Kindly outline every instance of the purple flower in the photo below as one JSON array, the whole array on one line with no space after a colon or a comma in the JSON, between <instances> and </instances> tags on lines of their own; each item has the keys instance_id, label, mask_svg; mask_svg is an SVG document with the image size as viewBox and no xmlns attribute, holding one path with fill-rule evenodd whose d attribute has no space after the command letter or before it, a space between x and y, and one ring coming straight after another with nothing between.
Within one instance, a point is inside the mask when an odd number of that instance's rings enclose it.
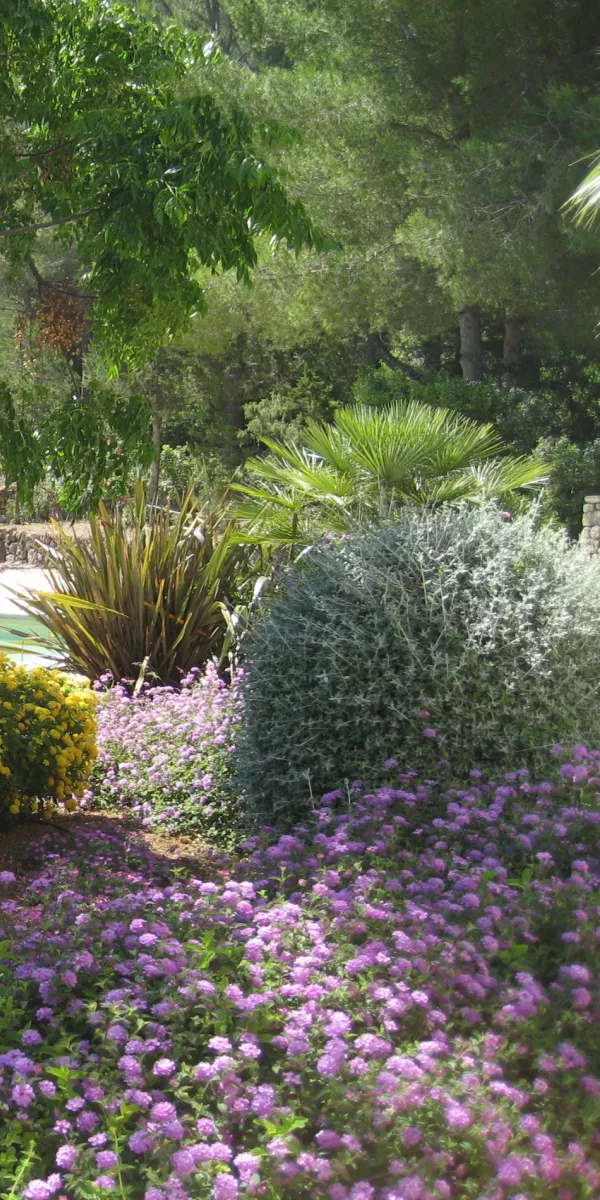
<instances>
[{"instance_id":1,"label":"purple flower","mask_svg":"<svg viewBox=\"0 0 600 1200\"><path fill-rule=\"evenodd\" d=\"M267 1144L267 1148L272 1156L280 1160L286 1158L290 1153L290 1146L283 1136L274 1136Z\"/></svg>"},{"instance_id":2,"label":"purple flower","mask_svg":"<svg viewBox=\"0 0 600 1200\"><path fill-rule=\"evenodd\" d=\"M258 1157L246 1152L237 1155L233 1161L238 1171L243 1184L250 1184L259 1173L260 1165L260 1161Z\"/></svg>"},{"instance_id":3,"label":"purple flower","mask_svg":"<svg viewBox=\"0 0 600 1200\"><path fill-rule=\"evenodd\" d=\"M34 1179L28 1184L23 1193L24 1200L49 1200L55 1190L46 1180Z\"/></svg>"},{"instance_id":4,"label":"purple flower","mask_svg":"<svg viewBox=\"0 0 600 1200\"><path fill-rule=\"evenodd\" d=\"M176 1174L182 1176L190 1175L194 1172L196 1163L193 1155L189 1149L182 1149L175 1152L171 1157L171 1164Z\"/></svg>"},{"instance_id":5,"label":"purple flower","mask_svg":"<svg viewBox=\"0 0 600 1200\"><path fill-rule=\"evenodd\" d=\"M199 1063L194 1070L194 1077L200 1081L205 1082L213 1078L216 1074L216 1069L214 1065L210 1063Z\"/></svg>"},{"instance_id":6,"label":"purple flower","mask_svg":"<svg viewBox=\"0 0 600 1200\"><path fill-rule=\"evenodd\" d=\"M523 1169L519 1157L515 1155L510 1155L500 1166L497 1175L498 1180L511 1186L517 1186L520 1182L523 1175Z\"/></svg>"},{"instance_id":7,"label":"purple flower","mask_svg":"<svg viewBox=\"0 0 600 1200\"><path fill-rule=\"evenodd\" d=\"M94 1180L94 1186L103 1190L112 1190L116 1185L115 1179L109 1176L101 1175Z\"/></svg>"},{"instance_id":8,"label":"purple flower","mask_svg":"<svg viewBox=\"0 0 600 1200\"><path fill-rule=\"evenodd\" d=\"M77 1128L81 1132L90 1133L97 1125L99 1120L98 1116L94 1111L87 1110L80 1113L76 1121ZM108 1104L107 1107L108 1111L110 1111Z\"/></svg>"},{"instance_id":9,"label":"purple flower","mask_svg":"<svg viewBox=\"0 0 600 1200\"><path fill-rule=\"evenodd\" d=\"M228 1173L222 1173L217 1176L215 1180L212 1193L214 1200L236 1200L238 1195L239 1187L238 1182L232 1174Z\"/></svg>"},{"instance_id":10,"label":"purple flower","mask_svg":"<svg viewBox=\"0 0 600 1200\"><path fill-rule=\"evenodd\" d=\"M353 1185L349 1194L349 1200L372 1200L375 1194L375 1190L372 1185L365 1181L361 1181Z\"/></svg>"},{"instance_id":11,"label":"purple flower","mask_svg":"<svg viewBox=\"0 0 600 1200\"><path fill-rule=\"evenodd\" d=\"M152 1120L162 1122L170 1120L176 1117L177 1111L175 1107L172 1103L165 1101L161 1101L152 1106L150 1114Z\"/></svg>"},{"instance_id":12,"label":"purple flower","mask_svg":"<svg viewBox=\"0 0 600 1200\"><path fill-rule=\"evenodd\" d=\"M7 885L11 884L16 882L16 877L14 873L10 871L0 871L0 884Z\"/></svg>"},{"instance_id":13,"label":"purple flower","mask_svg":"<svg viewBox=\"0 0 600 1200\"><path fill-rule=\"evenodd\" d=\"M21 1037L21 1040L24 1045L31 1046L39 1045L43 1041L42 1036L36 1029L30 1029L24 1031Z\"/></svg>"},{"instance_id":14,"label":"purple flower","mask_svg":"<svg viewBox=\"0 0 600 1200\"><path fill-rule=\"evenodd\" d=\"M399 1200L420 1200L426 1193L421 1179L417 1176L412 1175L407 1177L399 1183L396 1192ZM437 1190L440 1192L440 1185L438 1181ZM449 1193L441 1192L442 1195Z\"/></svg>"},{"instance_id":15,"label":"purple flower","mask_svg":"<svg viewBox=\"0 0 600 1200\"><path fill-rule=\"evenodd\" d=\"M447 1106L445 1115L447 1123L451 1129L464 1129L469 1128L472 1123L472 1117L465 1107L456 1103L452 1103Z\"/></svg>"},{"instance_id":16,"label":"purple flower","mask_svg":"<svg viewBox=\"0 0 600 1200\"><path fill-rule=\"evenodd\" d=\"M232 1044L229 1038L220 1036L215 1036L210 1039L208 1043L208 1047L222 1053L226 1054L232 1050Z\"/></svg>"},{"instance_id":17,"label":"purple flower","mask_svg":"<svg viewBox=\"0 0 600 1200\"><path fill-rule=\"evenodd\" d=\"M128 1041L129 1035L124 1026L120 1024L113 1024L107 1029L106 1036L109 1040L113 1041L118 1044L123 1044Z\"/></svg>"},{"instance_id":18,"label":"purple flower","mask_svg":"<svg viewBox=\"0 0 600 1200\"><path fill-rule=\"evenodd\" d=\"M352 1028L352 1019L347 1013L343 1013L335 1011L336 1012L329 1012L324 1014L325 1032L329 1034L329 1037L339 1037L344 1033L349 1033Z\"/></svg>"},{"instance_id":19,"label":"purple flower","mask_svg":"<svg viewBox=\"0 0 600 1200\"><path fill-rule=\"evenodd\" d=\"M559 1050L562 1062L566 1069L574 1069L583 1068L586 1064L586 1059L570 1043L564 1042L559 1045Z\"/></svg>"},{"instance_id":20,"label":"purple flower","mask_svg":"<svg viewBox=\"0 0 600 1200\"><path fill-rule=\"evenodd\" d=\"M422 1140L423 1136L421 1132L417 1127L409 1126L402 1131L402 1137L403 1143L407 1146L414 1146L419 1144Z\"/></svg>"},{"instance_id":21,"label":"purple flower","mask_svg":"<svg viewBox=\"0 0 600 1200\"><path fill-rule=\"evenodd\" d=\"M106 1169L110 1170L116 1167L118 1163L118 1158L117 1154L110 1150L100 1150L96 1155L96 1164L98 1168L102 1170Z\"/></svg>"},{"instance_id":22,"label":"purple flower","mask_svg":"<svg viewBox=\"0 0 600 1200\"><path fill-rule=\"evenodd\" d=\"M215 1123L210 1118L201 1118L197 1120L196 1125L197 1132L202 1136L206 1137L210 1137L214 1135L216 1131Z\"/></svg>"},{"instance_id":23,"label":"purple flower","mask_svg":"<svg viewBox=\"0 0 600 1200\"><path fill-rule=\"evenodd\" d=\"M578 1009L584 1009L589 1007L592 1003L592 995L588 989L582 987L574 989L572 996L573 1006Z\"/></svg>"},{"instance_id":24,"label":"purple flower","mask_svg":"<svg viewBox=\"0 0 600 1200\"><path fill-rule=\"evenodd\" d=\"M336 1131L326 1129L318 1132L315 1139L321 1148L326 1149L334 1149L338 1147L342 1144L341 1137Z\"/></svg>"},{"instance_id":25,"label":"purple flower","mask_svg":"<svg viewBox=\"0 0 600 1200\"><path fill-rule=\"evenodd\" d=\"M70 1144L66 1144L58 1148L55 1157L56 1165L60 1168L68 1171L72 1170L78 1157L78 1151L76 1147Z\"/></svg>"},{"instance_id":26,"label":"purple flower","mask_svg":"<svg viewBox=\"0 0 600 1200\"><path fill-rule=\"evenodd\" d=\"M214 1142L211 1147L211 1157L216 1161L228 1162L232 1159L233 1153L230 1146L223 1142Z\"/></svg>"},{"instance_id":27,"label":"purple flower","mask_svg":"<svg viewBox=\"0 0 600 1200\"><path fill-rule=\"evenodd\" d=\"M26 1108L33 1102L35 1095L33 1088L28 1084L16 1084L12 1089L11 1095L15 1103L22 1108Z\"/></svg>"},{"instance_id":28,"label":"purple flower","mask_svg":"<svg viewBox=\"0 0 600 1200\"><path fill-rule=\"evenodd\" d=\"M566 977L575 982L585 984L590 984L591 976L589 969L585 966L580 964L571 964L560 967L560 972L562 976Z\"/></svg>"},{"instance_id":29,"label":"purple flower","mask_svg":"<svg viewBox=\"0 0 600 1200\"><path fill-rule=\"evenodd\" d=\"M130 1137L128 1141L128 1146L134 1154L145 1154L153 1148L154 1142L152 1136L145 1131L135 1131Z\"/></svg>"},{"instance_id":30,"label":"purple flower","mask_svg":"<svg viewBox=\"0 0 600 1200\"><path fill-rule=\"evenodd\" d=\"M55 1173L49 1176L46 1180L33 1180L28 1184L23 1193L24 1200L47 1200L58 1191L61 1186L61 1178L59 1174Z\"/></svg>"},{"instance_id":31,"label":"purple flower","mask_svg":"<svg viewBox=\"0 0 600 1200\"><path fill-rule=\"evenodd\" d=\"M177 1069L176 1063L167 1058L161 1058L155 1062L152 1068L152 1073L158 1077L169 1077L175 1073Z\"/></svg>"}]
</instances>

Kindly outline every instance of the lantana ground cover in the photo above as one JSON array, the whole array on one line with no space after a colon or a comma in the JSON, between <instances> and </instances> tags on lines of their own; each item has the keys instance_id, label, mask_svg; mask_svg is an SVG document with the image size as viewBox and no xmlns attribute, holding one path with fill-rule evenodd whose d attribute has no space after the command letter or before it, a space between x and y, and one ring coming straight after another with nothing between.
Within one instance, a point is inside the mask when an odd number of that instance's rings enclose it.
<instances>
[{"instance_id":1,"label":"lantana ground cover","mask_svg":"<svg viewBox=\"0 0 600 1200\"><path fill-rule=\"evenodd\" d=\"M214 662L210 662L202 675L194 668L182 681L181 687L144 687L137 695L125 684L113 685L110 675L98 680L98 757L91 784L84 796L84 804L127 813L147 829L202 835L221 845L231 844L237 831L238 800L231 782L231 759L241 715L241 671L234 672L230 685L221 678Z\"/></svg>"},{"instance_id":2,"label":"lantana ground cover","mask_svg":"<svg viewBox=\"0 0 600 1200\"><path fill-rule=\"evenodd\" d=\"M334 1200L431 1200L443 1197L489 1200L589 1200L600 1193L600 1062L598 945L600 940L600 816L597 799L600 754L577 747L554 781L532 782L523 770L487 783L475 771L462 790L419 780L388 762L389 782L371 794L356 783L348 796L338 792L325 796L313 827L279 837L266 829L250 840L237 863L215 862L212 877L179 874L141 850L126 857L119 834L74 833L67 852L48 854L41 873L20 890L8 872L1 875L0 928L0 1196L86 1200L111 1192L128 1200L235 1200L246 1195Z\"/></svg>"}]
</instances>

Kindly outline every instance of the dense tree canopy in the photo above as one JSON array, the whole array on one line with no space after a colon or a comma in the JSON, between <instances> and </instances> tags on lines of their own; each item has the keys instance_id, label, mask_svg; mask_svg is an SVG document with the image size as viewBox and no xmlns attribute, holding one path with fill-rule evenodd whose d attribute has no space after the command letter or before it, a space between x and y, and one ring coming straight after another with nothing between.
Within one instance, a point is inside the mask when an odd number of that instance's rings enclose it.
<instances>
[{"instance_id":1,"label":"dense tree canopy","mask_svg":"<svg viewBox=\"0 0 600 1200\"><path fill-rule=\"evenodd\" d=\"M203 53L202 43L174 27L165 29L123 7L94 0L9 0L3 5L0 51L1 142L0 241L12 262L26 261L32 254L38 230L57 228L64 244L76 248L86 292L78 291L81 326L92 309L95 338L116 362L142 363L168 337L182 330L193 310L205 308L198 269L234 270L238 279L246 282L256 261L255 237L266 233L296 249L319 240L301 204L289 198L256 146L264 130L255 132L240 109L222 110L207 89L190 85L190 68Z\"/></svg>"},{"instance_id":2,"label":"dense tree canopy","mask_svg":"<svg viewBox=\"0 0 600 1200\"><path fill-rule=\"evenodd\" d=\"M0 59L2 80L0 247L9 271L3 376L13 389L14 411L36 437L43 377L48 415L68 410L70 392L90 395L124 471L107 469L85 487L85 503L111 476L115 491L148 460L151 416L155 458L152 489L158 488L158 455L164 441L187 446L230 471L263 437L299 436L309 419L328 419L353 397L373 404L391 397L439 403L493 424L519 454L564 439L577 457L600 435L600 374L597 365L599 235L564 209L598 149L600 15L581 0L495 0L483 6L470 0L248 0L137 0L133 10L89 0L5 0ZM141 411L147 432L138 454L125 447L109 394ZM576 473L582 486L568 501L570 521L595 478L597 456L587 454ZM13 315L20 323L16 353L9 350ZM108 385L107 369L121 364L120 378ZM48 387L50 358L62 360ZM47 455L43 469L61 467Z\"/></svg>"}]
</instances>

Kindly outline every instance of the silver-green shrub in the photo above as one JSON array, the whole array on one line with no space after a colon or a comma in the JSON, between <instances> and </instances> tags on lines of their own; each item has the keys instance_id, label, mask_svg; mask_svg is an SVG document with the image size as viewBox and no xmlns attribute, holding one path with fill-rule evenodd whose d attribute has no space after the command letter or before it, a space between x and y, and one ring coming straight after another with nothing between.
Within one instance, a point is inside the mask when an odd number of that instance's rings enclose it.
<instances>
[{"instance_id":1,"label":"silver-green shrub","mask_svg":"<svg viewBox=\"0 0 600 1200\"><path fill-rule=\"evenodd\" d=\"M446 758L455 774L476 766L492 772L545 759L553 742L574 739L600 744L600 569L556 531L537 526L533 514L509 519L495 508L464 508L433 511L408 510L390 525L353 533L348 540L316 548L290 576L251 635L246 666L244 731L236 754L239 780L255 814L281 824L298 819L324 791L377 769L393 753L404 766L422 769Z\"/></svg>"}]
</instances>

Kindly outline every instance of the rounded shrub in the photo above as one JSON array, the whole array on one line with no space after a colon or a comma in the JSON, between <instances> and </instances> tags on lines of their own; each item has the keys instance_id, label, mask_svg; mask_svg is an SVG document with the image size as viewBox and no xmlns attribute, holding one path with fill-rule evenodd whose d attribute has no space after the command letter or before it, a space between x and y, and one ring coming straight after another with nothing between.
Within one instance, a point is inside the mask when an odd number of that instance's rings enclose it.
<instances>
[{"instance_id":1,"label":"rounded shrub","mask_svg":"<svg viewBox=\"0 0 600 1200\"><path fill-rule=\"evenodd\" d=\"M406 511L391 524L354 533L347 540L315 548L287 579L250 636L244 683L245 719L236 757L239 781L255 814L280 824L296 819L325 790L377 770L391 750L416 769L429 768L444 758L455 775L474 766L494 772L508 765L536 763L558 739L598 742L600 735L600 568L556 531L537 525L533 513L510 518L493 507Z\"/></svg>"},{"instance_id":2,"label":"rounded shrub","mask_svg":"<svg viewBox=\"0 0 600 1200\"><path fill-rule=\"evenodd\" d=\"M39 813L47 818L51 817L57 805L64 802L67 809L76 807L76 797L82 794L96 753L95 739L96 731L95 697L88 684L55 670L17 666L2 654L0 658L0 821L21 814Z\"/></svg>"}]
</instances>

